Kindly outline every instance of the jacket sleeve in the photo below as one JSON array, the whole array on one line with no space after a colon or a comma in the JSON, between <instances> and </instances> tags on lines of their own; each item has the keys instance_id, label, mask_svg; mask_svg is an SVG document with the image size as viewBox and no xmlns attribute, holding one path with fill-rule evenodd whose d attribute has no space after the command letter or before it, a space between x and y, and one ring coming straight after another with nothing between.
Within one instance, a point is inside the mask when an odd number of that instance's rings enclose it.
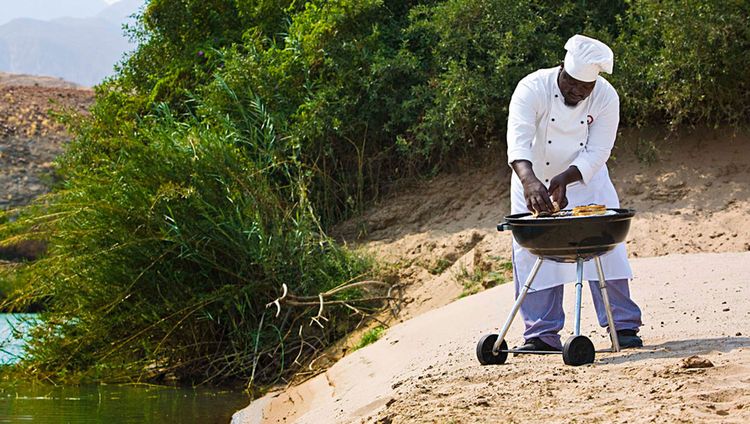
<instances>
[{"instance_id":1,"label":"jacket sleeve","mask_svg":"<svg viewBox=\"0 0 750 424\"><path fill-rule=\"evenodd\" d=\"M612 95L606 105L602 108L595 120L590 126L587 144L570 165L576 166L581 173L584 184L588 184L594 176L608 160L615 141L619 122L619 97L613 89Z\"/></svg>"},{"instance_id":2,"label":"jacket sleeve","mask_svg":"<svg viewBox=\"0 0 750 424\"><path fill-rule=\"evenodd\" d=\"M533 89L532 84L528 80L524 79L517 86L512 96L509 108L509 112L507 130L507 155L509 164L517 160L527 160L532 162L532 144L536 131L536 126L537 114L540 109L540 99Z\"/></svg>"}]
</instances>

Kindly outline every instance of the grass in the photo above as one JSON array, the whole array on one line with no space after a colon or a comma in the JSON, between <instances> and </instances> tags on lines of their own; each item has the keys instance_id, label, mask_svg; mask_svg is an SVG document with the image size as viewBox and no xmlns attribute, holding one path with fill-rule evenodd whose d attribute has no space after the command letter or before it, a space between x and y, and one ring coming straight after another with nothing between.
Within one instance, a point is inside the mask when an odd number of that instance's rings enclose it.
<instances>
[{"instance_id":1,"label":"grass","mask_svg":"<svg viewBox=\"0 0 750 424\"><path fill-rule=\"evenodd\" d=\"M16 285L14 279L14 270L11 264L0 261L0 304L4 302L15 289Z\"/></svg>"},{"instance_id":2,"label":"grass","mask_svg":"<svg viewBox=\"0 0 750 424\"><path fill-rule=\"evenodd\" d=\"M462 293L458 296L461 298L475 294L487 289L507 282L511 280L513 267L512 262L506 260L502 260L498 257L493 257L494 262L500 262L492 265L492 270L484 270L479 267L474 267L473 272L468 272L470 271L463 266L455 278L463 287Z\"/></svg>"},{"instance_id":3,"label":"grass","mask_svg":"<svg viewBox=\"0 0 750 424\"><path fill-rule=\"evenodd\" d=\"M378 326L374 328L367 331L362 337L357 345L355 345L352 351L355 351L373 343L380 339L386 329L382 326Z\"/></svg>"},{"instance_id":4,"label":"grass","mask_svg":"<svg viewBox=\"0 0 750 424\"><path fill-rule=\"evenodd\" d=\"M433 275L437 275L441 274L454 263L444 258L438 258L434 265L427 270Z\"/></svg>"},{"instance_id":5,"label":"grass","mask_svg":"<svg viewBox=\"0 0 750 424\"><path fill-rule=\"evenodd\" d=\"M640 138L635 145L634 150L635 155L639 162L643 164L648 166L652 165L658 161L658 157L659 153L658 147L654 141Z\"/></svg>"}]
</instances>

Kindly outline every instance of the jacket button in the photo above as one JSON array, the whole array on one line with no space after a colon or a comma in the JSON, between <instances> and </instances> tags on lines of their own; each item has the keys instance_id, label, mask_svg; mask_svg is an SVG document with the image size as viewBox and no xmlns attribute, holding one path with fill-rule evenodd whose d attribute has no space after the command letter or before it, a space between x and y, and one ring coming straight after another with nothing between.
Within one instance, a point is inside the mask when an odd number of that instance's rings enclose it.
<instances>
[{"instance_id":1,"label":"jacket button","mask_svg":"<svg viewBox=\"0 0 750 424\"><path fill-rule=\"evenodd\" d=\"M584 146L584 143L580 143L580 146Z\"/></svg>"},{"instance_id":2,"label":"jacket button","mask_svg":"<svg viewBox=\"0 0 750 424\"><path fill-rule=\"evenodd\" d=\"M580 121L581 124L584 124L584 121Z\"/></svg>"},{"instance_id":3,"label":"jacket button","mask_svg":"<svg viewBox=\"0 0 750 424\"><path fill-rule=\"evenodd\" d=\"M551 118L551 122L552 120L554 123L555 119L556 118Z\"/></svg>"},{"instance_id":4,"label":"jacket button","mask_svg":"<svg viewBox=\"0 0 750 424\"><path fill-rule=\"evenodd\" d=\"M549 182L549 179L545 179L545 182Z\"/></svg>"},{"instance_id":5,"label":"jacket button","mask_svg":"<svg viewBox=\"0 0 750 424\"><path fill-rule=\"evenodd\" d=\"M546 162L546 165L549 166L550 164L550 162Z\"/></svg>"},{"instance_id":6,"label":"jacket button","mask_svg":"<svg viewBox=\"0 0 750 424\"><path fill-rule=\"evenodd\" d=\"M553 96L556 98L558 98L558 95L556 94Z\"/></svg>"},{"instance_id":7,"label":"jacket button","mask_svg":"<svg viewBox=\"0 0 750 424\"><path fill-rule=\"evenodd\" d=\"M548 144L551 144L553 142L550 140L548 140Z\"/></svg>"}]
</instances>

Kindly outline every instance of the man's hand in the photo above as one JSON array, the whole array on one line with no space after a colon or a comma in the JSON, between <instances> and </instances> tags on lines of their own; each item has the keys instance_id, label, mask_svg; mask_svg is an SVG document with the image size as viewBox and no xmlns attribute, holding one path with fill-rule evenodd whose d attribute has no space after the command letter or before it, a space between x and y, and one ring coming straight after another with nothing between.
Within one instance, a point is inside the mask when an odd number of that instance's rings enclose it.
<instances>
[{"instance_id":1,"label":"man's hand","mask_svg":"<svg viewBox=\"0 0 750 424\"><path fill-rule=\"evenodd\" d=\"M531 162L524 160L516 160L511 165L514 171L522 183L524 190L524 195L527 205L529 211L538 213L543 212L554 212L553 206L548 193L547 189L544 185L536 176L533 171Z\"/></svg>"},{"instance_id":2,"label":"man's hand","mask_svg":"<svg viewBox=\"0 0 750 424\"><path fill-rule=\"evenodd\" d=\"M556 202L560 209L564 209L568 205L568 201L566 196L566 192L567 182L566 182L563 174L559 174L550 181L550 185L548 191L551 197L552 201Z\"/></svg>"},{"instance_id":3,"label":"man's hand","mask_svg":"<svg viewBox=\"0 0 750 424\"><path fill-rule=\"evenodd\" d=\"M569 204L566 195L567 185L582 179L581 174L577 167L571 166L565 171L552 178L548 191L553 201L554 201L559 205L560 209L564 209Z\"/></svg>"},{"instance_id":4,"label":"man's hand","mask_svg":"<svg viewBox=\"0 0 750 424\"><path fill-rule=\"evenodd\" d=\"M529 211L536 212L536 213L545 212L553 213L555 211L547 189L541 181L535 177L529 181L523 181L524 195Z\"/></svg>"}]
</instances>

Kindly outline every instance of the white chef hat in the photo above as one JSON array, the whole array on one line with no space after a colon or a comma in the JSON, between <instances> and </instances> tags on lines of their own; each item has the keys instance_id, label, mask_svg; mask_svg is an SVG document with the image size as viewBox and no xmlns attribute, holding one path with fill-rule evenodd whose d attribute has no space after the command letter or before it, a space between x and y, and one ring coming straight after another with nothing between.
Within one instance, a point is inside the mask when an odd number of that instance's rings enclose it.
<instances>
[{"instance_id":1,"label":"white chef hat","mask_svg":"<svg viewBox=\"0 0 750 424\"><path fill-rule=\"evenodd\" d=\"M577 80L588 82L595 81L599 72L603 71L611 74L613 69L613 64L614 56L612 50L605 44L598 40L581 35L575 35L566 42L565 47L567 51L564 61L564 68L567 73Z\"/></svg>"}]
</instances>

